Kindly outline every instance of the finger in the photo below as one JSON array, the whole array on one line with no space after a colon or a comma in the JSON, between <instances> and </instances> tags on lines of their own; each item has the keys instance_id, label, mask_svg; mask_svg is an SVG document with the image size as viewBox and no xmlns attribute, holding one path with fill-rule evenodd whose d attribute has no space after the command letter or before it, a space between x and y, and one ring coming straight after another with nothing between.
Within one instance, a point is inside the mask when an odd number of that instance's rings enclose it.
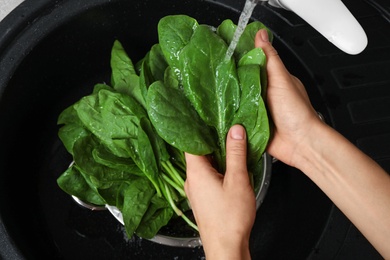
<instances>
[{"instance_id":1,"label":"finger","mask_svg":"<svg viewBox=\"0 0 390 260\"><path fill-rule=\"evenodd\" d=\"M269 40L268 33L266 29L262 29L257 32L257 33L255 37L255 47L258 48L262 48L262 49L266 55L267 59L267 73L269 78L275 77L277 79L290 78L290 73L288 72L279 56L277 50L274 48Z\"/></svg>"},{"instance_id":2,"label":"finger","mask_svg":"<svg viewBox=\"0 0 390 260\"><path fill-rule=\"evenodd\" d=\"M186 164L187 176L190 174L190 175L195 172L202 171L206 168L208 168L207 169L211 167L211 163L210 162L206 156L202 156L194 155L187 153L185 153Z\"/></svg>"},{"instance_id":3,"label":"finger","mask_svg":"<svg viewBox=\"0 0 390 260\"><path fill-rule=\"evenodd\" d=\"M185 192L190 200L192 196L190 191L195 191L195 194L211 183L217 182L222 184L223 176L216 171L209 160L206 156L201 156L185 153L186 165L186 179L184 184L184 188Z\"/></svg>"},{"instance_id":4,"label":"finger","mask_svg":"<svg viewBox=\"0 0 390 260\"><path fill-rule=\"evenodd\" d=\"M269 38L268 31L265 29L261 29L256 33L255 40L255 47L263 49L263 50L268 58L270 59L272 57L278 57L278 54L275 48L274 48L269 40Z\"/></svg>"},{"instance_id":5,"label":"finger","mask_svg":"<svg viewBox=\"0 0 390 260\"><path fill-rule=\"evenodd\" d=\"M227 136L226 145L226 166L225 181L233 184L233 186L235 182L249 182L247 170L246 158L247 152L247 148L246 133L244 127L240 125L235 125L230 128Z\"/></svg>"},{"instance_id":6,"label":"finger","mask_svg":"<svg viewBox=\"0 0 390 260\"><path fill-rule=\"evenodd\" d=\"M207 179L212 180L209 178L215 178L220 179L222 175L217 172L210 161L207 156L201 156L185 153L186 165L186 182L190 181L191 182L195 182L200 183Z\"/></svg>"}]
</instances>

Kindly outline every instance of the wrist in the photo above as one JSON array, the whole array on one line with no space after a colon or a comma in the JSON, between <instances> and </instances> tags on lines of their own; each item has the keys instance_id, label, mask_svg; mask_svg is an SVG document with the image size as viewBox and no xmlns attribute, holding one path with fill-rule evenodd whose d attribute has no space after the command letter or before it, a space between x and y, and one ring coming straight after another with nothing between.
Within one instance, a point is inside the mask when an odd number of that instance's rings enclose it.
<instances>
[{"instance_id":1,"label":"wrist","mask_svg":"<svg viewBox=\"0 0 390 260\"><path fill-rule=\"evenodd\" d=\"M310 131L300 143L295 152L293 166L297 168L306 174L313 172L316 168L317 170L319 166L318 164L322 164L324 162L322 158L324 154L331 152L325 150L331 147L329 141L336 140L335 137L336 131L321 121L316 121L318 122L312 124Z\"/></svg>"},{"instance_id":2,"label":"wrist","mask_svg":"<svg viewBox=\"0 0 390 260\"><path fill-rule=\"evenodd\" d=\"M218 239L214 238L214 240L204 241L204 248L206 259L211 260L217 260L221 259L226 260L247 260L251 259L249 248L249 238L243 238L235 237L231 234Z\"/></svg>"}]
</instances>

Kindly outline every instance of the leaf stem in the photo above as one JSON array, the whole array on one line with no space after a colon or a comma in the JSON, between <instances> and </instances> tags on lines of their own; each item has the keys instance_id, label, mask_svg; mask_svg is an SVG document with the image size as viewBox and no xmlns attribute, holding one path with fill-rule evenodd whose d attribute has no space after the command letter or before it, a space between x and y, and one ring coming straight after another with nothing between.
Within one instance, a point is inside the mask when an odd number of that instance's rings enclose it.
<instances>
[{"instance_id":1,"label":"leaf stem","mask_svg":"<svg viewBox=\"0 0 390 260\"><path fill-rule=\"evenodd\" d=\"M173 165L172 165L170 161L165 161L161 162L162 165L167 174L169 175L171 179L181 187L184 187L184 181Z\"/></svg>"},{"instance_id":2,"label":"leaf stem","mask_svg":"<svg viewBox=\"0 0 390 260\"><path fill-rule=\"evenodd\" d=\"M184 198L186 198L186 195L184 190L183 187L181 187L167 176L167 175L162 173L161 175L164 180L179 192L180 195Z\"/></svg>"},{"instance_id":3,"label":"leaf stem","mask_svg":"<svg viewBox=\"0 0 390 260\"><path fill-rule=\"evenodd\" d=\"M173 200L171 194L169 187L166 182L163 181L164 189L164 194L166 197L166 198L170 205L177 215L181 217L186 223L197 231L199 231L197 225L192 222L176 205Z\"/></svg>"}]
</instances>

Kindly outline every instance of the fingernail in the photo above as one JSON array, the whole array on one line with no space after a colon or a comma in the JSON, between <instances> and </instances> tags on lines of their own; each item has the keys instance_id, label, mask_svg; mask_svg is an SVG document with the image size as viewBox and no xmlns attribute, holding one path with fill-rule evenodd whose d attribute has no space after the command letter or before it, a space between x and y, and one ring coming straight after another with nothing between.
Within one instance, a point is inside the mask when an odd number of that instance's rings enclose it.
<instances>
[{"instance_id":1,"label":"fingernail","mask_svg":"<svg viewBox=\"0 0 390 260\"><path fill-rule=\"evenodd\" d=\"M242 126L238 125L234 125L230 130L230 135L233 139L238 140L243 140L245 137L245 130Z\"/></svg>"},{"instance_id":2,"label":"fingernail","mask_svg":"<svg viewBox=\"0 0 390 260\"><path fill-rule=\"evenodd\" d=\"M266 29L262 29L260 32L260 36L262 41L265 42L269 42L269 38L268 33Z\"/></svg>"}]
</instances>

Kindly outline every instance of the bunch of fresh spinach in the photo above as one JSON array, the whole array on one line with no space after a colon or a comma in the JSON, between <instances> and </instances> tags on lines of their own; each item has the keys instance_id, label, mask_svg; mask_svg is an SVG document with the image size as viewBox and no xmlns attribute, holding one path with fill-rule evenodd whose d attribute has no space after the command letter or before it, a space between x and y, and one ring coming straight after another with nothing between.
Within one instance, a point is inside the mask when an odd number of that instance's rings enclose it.
<instances>
[{"instance_id":1,"label":"bunch of fresh spinach","mask_svg":"<svg viewBox=\"0 0 390 260\"><path fill-rule=\"evenodd\" d=\"M225 171L225 140L227 132L233 124L241 124L246 128L248 139L248 168L254 181L254 187L258 186L262 171L262 158L269 136L269 127L266 109L262 97L266 85L265 56L262 50L254 47L254 35L265 26L258 21L248 24L231 59L226 60L225 55L236 28L232 21L226 19L215 31L209 26L201 25L193 18L183 15L175 15L162 18L158 25L159 44L155 44L141 61L134 65L119 41L114 42L111 55L111 84L97 84L91 94L82 98L62 112L57 120L60 125L59 136L68 152L73 156L74 163L58 178L58 184L66 192L86 202L99 205L115 205L122 213L127 234L130 238L134 233L141 237L151 238L176 215L181 216L193 229L198 228L183 212L190 210L184 190L185 170L184 152L201 155L211 154L220 172Z\"/></svg>"}]
</instances>

